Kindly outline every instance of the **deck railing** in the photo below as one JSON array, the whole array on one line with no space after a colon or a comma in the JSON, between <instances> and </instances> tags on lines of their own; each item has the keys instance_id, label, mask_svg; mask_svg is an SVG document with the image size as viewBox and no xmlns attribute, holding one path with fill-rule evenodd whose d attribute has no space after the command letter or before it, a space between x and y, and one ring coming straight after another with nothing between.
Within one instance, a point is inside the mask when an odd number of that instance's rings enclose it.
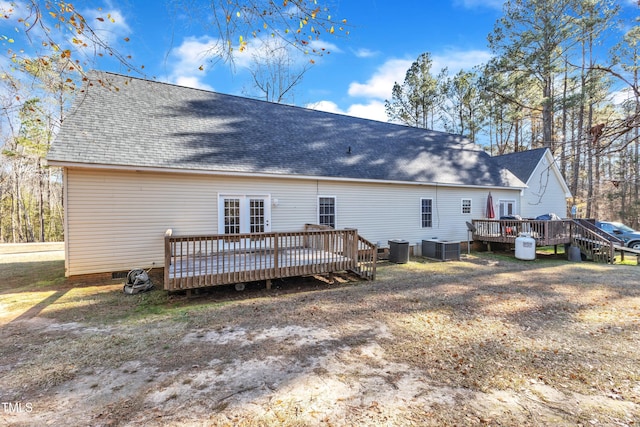
<instances>
[{"instance_id":1,"label":"deck railing","mask_svg":"<svg viewBox=\"0 0 640 427\"><path fill-rule=\"evenodd\" d=\"M377 255L378 251L378 246L358 235L357 248L357 266L355 272L365 279L371 280L375 280L376 274Z\"/></svg>"},{"instance_id":2,"label":"deck railing","mask_svg":"<svg viewBox=\"0 0 640 427\"><path fill-rule=\"evenodd\" d=\"M566 245L570 244L579 247L581 253L597 262L613 263L615 258L615 250L620 248L622 242L616 237L608 234L586 221L572 220L473 220L474 231L473 236L474 240L515 244L515 240L521 232L526 232L536 240L536 246Z\"/></svg>"},{"instance_id":3,"label":"deck railing","mask_svg":"<svg viewBox=\"0 0 640 427\"><path fill-rule=\"evenodd\" d=\"M520 233L527 233L536 240L536 246L547 246L568 243L571 238L571 228L572 220L483 220L472 220L474 228L473 239L475 240L506 243L510 243L514 244L516 239Z\"/></svg>"},{"instance_id":4,"label":"deck railing","mask_svg":"<svg viewBox=\"0 0 640 427\"><path fill-rule=\"evenodd\" d=\"M591 257L594 262L613 263L615 259L615 245L621 241L617 237L609 235L591 224L579 221L574 221L571 227L571 244L579 247L582 254L587 254L587 257Z\"/></svg>"},{"instance_id":5,"label":"deck railing","mask_svg":"<svg viewBox=\"0 0 640 427\"><path fill-rule=\"evenodd\" d=\"M164 281L166 290L178 290L254 281L259 281L287 277L329 273L341 271L365 271L372 279L375 275L375 247L360 237L355 229L337 230L307 230L298 232L251 233L229 235L173 236L169 233L165 237L165 254Z\"/></svg>"},{"instance_id":6,"label":"deck railing","mask_svg":"<svg viewBox=\"0 0 640 427\"><path fill-rule=\"evenodd\" d=\"M616 245L620 246L624 246L624 241L616 236L608 233L603 230L595 225L595 220L583 219L575 219L574 221L583 227L597 234L606 240Z\"/></svg>"},{"instance_id":7,"label":"deck railing","mask_svg":"<svg viewBox=\"0 0 640 427\"><path fill-rule=\"evenodd\" d=\"M350 270L364 278L370 280L375 280L378 251L377 245L364 238L358 234L357 249L357 266L355 270ZM334 230L332 227L324 225L312 224L305 224L305 231L321 231Z\"/></svg>"}]
</instances>

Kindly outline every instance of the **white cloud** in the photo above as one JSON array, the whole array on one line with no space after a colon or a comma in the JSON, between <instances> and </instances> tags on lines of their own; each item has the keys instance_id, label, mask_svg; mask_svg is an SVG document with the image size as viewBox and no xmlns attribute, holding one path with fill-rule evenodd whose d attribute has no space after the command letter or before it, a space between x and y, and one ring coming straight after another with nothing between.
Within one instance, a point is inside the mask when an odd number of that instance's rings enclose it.
<instances>
[{"instance_id":1,"label":"white cloud","mask_svg":"<svg viewBox=\"0 0 640 427\"><path fill-rule=\"evenodd\" d=\"M234 64L239 68L249 68L257 60L272 58L275 54L280 57L281 50L286 50L292 66L301 66L309 62L313 57L305 53L301 50L287 43L280 38L252 38L247 43L244 51L240 51L238 47L234 48L233 55Z\"/></svg>"},{"instance_id":2,"label":"white cloud","mask_svg":"<svg viewBox=\"0 0 640 427\"><path fill-rule=\"evenodd\" d=\"M490 52L485 50L470 50L466 51L458 50L449 50L442 53L432 55L432 73L437 74L442 68L447 67L450 75L453 75L463 69L469 71L475 66L487 63L492 56Z\"/></svg>"},{"instance_id":3,"label":"white cloud","mask_svg":"<svg viewBox=\"0 0 640 427\"><path fill-rule=\"evenodd\" d=\"M504 4L504 0L456 0L453 5L460 6L469 9L478 8L482 7L496 9L501 11Z\"/></svg>"},{"instance_id":4,"label":"white cloud","mask_svg":"<svg viewBox=\"0 0 640 427\"><path fill-rule=\"evenodd\" d=\"M45 2L32 2L39 7L40 18L37 19L30 1L10 1L0 0L0 16L6 16L10 18L0 20L0 26L11 28L10 32L3 29L6 35L16 40L12 48L18 51L24 51L27 55L50 54L50 49L41 43L52 38L62 50L69 49L73 52L80 52L86 59L91 59L98 53L105 53L102 46L106 45L114 48L121 53L122 49L118 49L118 42L122 42L124 38L131 34L131 30L123 13L109 4L99 9L95 8L78 9L78 13L83 17L93 34L87 31L79 36L70 23L71 12L60 12L57 8L64 8L64 4L59 5L56 1L53 8L45 7ZM88 46L71 42L75 36ZM61 13L59 17L49 14ZM59 21L64 18L65 24Z\"/></svg>"},{"instance_id":5,"label":"white cloud","mask_svg":"<svg viewBox=\"0 0 640 427\"><path fill-rule=\"evenodd\" d=\"M609 97L611 101L614 105L620 105L630 100L634 99L634 94L631 88L627 87L617 91L613 92Z\"/></svg>"},{"instance_id":6,"label":"white cloud","mask_svg":"<svg viewBox=\"0 0 640 427\"><path fill-rule=\"evenodd\" d=\"M304 47L296 46L281 37L271 37L266 35L262 37L249 38L246 43L245 48L241 51L238 45L234 46L233 55L233 63L238 68L250 68L256 59L272 57L274 50L286 49L293 66L300 67L308 63L312 60L317 63L322 60L324 55L331 54L342 53L342 51L337 45L321 40L314 40Z\"/></svg>"},{"instance_id":7,"label":"white cloud","mask_svg":"<svg viewBox=\"0 0 640 427\"><path fill-rule=\"evenodd\" d=\"M352 82L349 87L348 94L354 97L361 97L377 99L379 100L390 99L394 83L397 82L401 84L404 80L407 71L415 59L390 59L381 65L374 73L371 78L364 83L356 82ZM487 51L481 50L471 50L467 51L455 50L451 50L436 54L432 54L431 58L433 62L431 71L434 75L439 73L442 68L447 67L450 75L455 74L462 69L469 70L475 66L485 63L491 58L491 54Z\"/></svg>"},{"instance_id":8,"label":"white cloud","mask_svg":"<svg viewBox=\"0 0 640 427\"><path fill-rule=\"evenodd\" d=\"M102 10L92 9L86 9L81 12L98 37L107 44L112 45L116 40L121 39L132 32L123 14L118 10L107 8L102 8Z\"/></svg>"},{"instance_id":9,"label":"white cloud","mask_svg":"<svg viewBox=\"0 0 640 427\"><path fill-rule=\"evenodd\" d=\"M340 109L338 105L331 101L324 100L315 103L309 104L306 107L311 109L333 113L346 115L380 121L387 121L387 118L385 110L384 103L379 101L374 100L366 104L353 104L345 111Z\"/></svg>"},{"instance_id":10,"label":"white cloud","mask_svg":"<svg viewBox=\"0 0 640 427\"><path fill-rule=\"evenodd\" d=\"M368 103L364 104L353 104L347 109L347 114L352 116L364 118L381 121L387 121L387 116L385 111L385 107L384 103L380 101L373 100Z\"/></svg>"},{"instance_id":11,"label":"white cloud","mask_svg":"<svg viewBox=\"0 0 640 427\"><path fill-rule=\"evenodd\" d=\"M315 51L321 53L325 52L329 52L332 54L341 53L343 52L338 46L333 43L328 42L324 40L313 40L309 45L309 52Z\"/></svg>"},{"instance_id":12,"label":"white cloud","mask_svg":"<svg viewBox=\"0 0 640 427\"><path fill-rule=\"evenodd\" d=\"M354 103L344 110L332 101L321 101L308 105L308 108L382 121L387 121L387 118L383 101L391 98L394 82L402 83L409 68L416 59L404 59L392 58L382 63L366 82L352 82L349 86L348 95L355 98L365 98L364 102ZM448 67L449 74L453 75L462 69L469 70L473 67L487 62L491 56L488 51L478 50L449 50L436 54L432 54L432 73L437 75L443 67Z\"/></svg>"},{"instance_id":13,"label":"white cloud","mask_svg":"<svg viewBox=\"0 0 640 427\"><path fill-rule=\"evenodd\" d=\"M359 58L369 58L374 57L379 55L380 53L379 51L375 51L365 48L361 48L354 51L355 56Z\"/></svg>"},{"instance_id":14,"label":"white cloud","mask_svg":"<svg viewBox=\"0 0 640 427\"><path fill-rule=\"evenodd\" d=\"M346 114L342 111L341 111L337 104L331 101L324 100L306 105L306 108L333 113L342 114Z\"/></svg>"},{"instance_id":15,"label":"white cloud","mask_svg":"<svg viewBox=\"0 0 640 427\"><path fill-rule=\"evenodd\" d=\"M354 97L361 97L379 99L386 99L390 98L394 82L403 82L407 70L411 65L414 60L398 59L390 59L380 66L368 81L364 83L352 82L349 87L348 94Z\"/></svg>"},{"instance_id":16,"label":"white cloud","mask_svg":"<svg viewBox=\"0 0 640 427\"><path fill-rule=\"evenodd\" d=\"M2 0L1 2L0 0L0 12L3 12L1 13L6 14L10 12L14 7L14 3L20 3L18 2L14 2L6 1Z\"/></svg>"},{"instance_id":17,"label":"white cloud","mask_svg":"<svg viewBox=\"0 0 640 427\"><path fill-rule=\"evenodd\" d=\"M191 88L202 89L212 91L214 90L212 86L202 82L200 77L196 76L179 76L175 79L174 83L180 86L191 87Z\"/></svg>"},{"instance_id":18,"label":"white cloud","mask_svg":"<svg viewBox=\"0 0 640 427\"><path fill-rule=\"evenodd\" d=\"M209 90L214 89L203 81L207 78L207 72L212 70L211 63L222 66L230 66L223 61L215 61L219 55L222 43L219 39L207 36L196 37L192 36L184 38L181 44L170 52L167 63L170 65L167 80L173 83L185 86ZM312 59L318 61L317 57L311 54L307 54L278 38L250 38L242 52L238 46L234 46L233 55L233 69L240 73L261 58L273 57L275 49L287 49L291 62L291 66L301 68ZM324 46L328 49L333 49L329 43L320 45L314 45L314 47Z\"/></svg>"},{"instance_id":19,"label":"white cloud","mask_svg":"<svg viewBox=\"0 0 640 427\"><path fill-rule=\"evenodd\" d=\"M179 61L173 66L177 71L182 72L192 73L205 64L215 50L217 45L217 40L207 36L201 37L189 37L185 38L180 46L172 52L172 56Z\"/></svg>"},{"instance_id":20,"label":"white cloud","mask_svg":"<svg viewBox=\"0 0 640 427\"><path fill-rule=\"evenodd\" d=\"M168 77L168 81L180 85L202 89L213 90L213 88L202 81L206 76L206 71L199 68L206 65L207 61L215 51L218 45L217 40L207 36L202 37L186 37L181 44L169 54L169 62L171 65L171 70Z\"/></svg>"}]
</instances>

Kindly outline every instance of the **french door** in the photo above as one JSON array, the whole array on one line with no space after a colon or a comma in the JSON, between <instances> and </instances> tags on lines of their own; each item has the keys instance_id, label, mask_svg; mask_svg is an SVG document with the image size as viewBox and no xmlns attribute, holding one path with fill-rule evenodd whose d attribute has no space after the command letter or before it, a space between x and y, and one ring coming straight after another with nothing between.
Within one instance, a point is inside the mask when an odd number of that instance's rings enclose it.
<instances>
[{"instance_id":1,"label":"french door","mask_svg":"<svg viewBox=\"0 0 640 427\"><path fill-rule=\"evenodd\" d=\"M499 217L508 216L512 216L516 214L516 201L514 200L499 200Z\"/></svg>"},{"instance_id":2,"label":"french door","mask_svg":"<svg viewBox=\"0 0 640 427\"><path fill-rule=\"evenodd\" d=\"M271 231L271 203L269 195L220 195L218 207L218 234L258 233Z\"/></svg>"}]
</instances>

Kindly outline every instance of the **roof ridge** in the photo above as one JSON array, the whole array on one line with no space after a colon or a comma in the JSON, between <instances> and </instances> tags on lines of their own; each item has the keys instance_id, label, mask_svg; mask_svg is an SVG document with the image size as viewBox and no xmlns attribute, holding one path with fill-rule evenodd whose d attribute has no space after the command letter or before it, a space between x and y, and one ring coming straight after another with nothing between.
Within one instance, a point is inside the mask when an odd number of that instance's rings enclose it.
<instances>
[{"instance_id":1,"label":"roof ridge","mask_svg":"<svg viewBox=\"0 0 640 427\"><path fill-rule=\"evenodd\" d=\"M513 152L509 153L505 153L500 155L493 156L494 158L498 158L508 156L522 154L529 154L533 152L545 150L550 149L549 147L540 147L532 149L531 149Z\"/></svg>"},{"instance_id":2,"label":"roof ridge","mask_svg":"<svg viewBox=\"0 0 640 427\"><path fill-rule=\"evenodd\" d=\"M73 114L68 115L46 158L54 165L82 164L108 167L217 173L263 174L281 177L325 177L329 179L353 179L389 182L434 183L467 186L525 187L524 183L509 170L492 161L490 155L468 139L459 135L259 100L105 71L92 70L85 95L76 99ZM94 84L99 79L104 79L103 85ZM120 86L119 90L110 90L109 86Z\"/></svg>"},{"instance_id":3,"label":"roof ridge","mask_svg":"<svg viewBox=\"0 0 640 427\"><path fill-rule=\"evenodd\" d=\"M361 120L366 122L381 123L407 129L417 129L424 131L432 132L436 134L459 137L464 140L468 141L464 145L468 144L477 147L474 151L483 151L480 146L466 136L459 134L425 128L421 128L400 123L387 122L340 113L325 111L297 105L280 103L254 98L209 90L200 88L196 88L163 81L146 78L127 75L110 71L92 69L91 73L99 73L108 74L113 76L145 82L154 83L176 88L196 91L228 97L245 101L250 101L282 107L291 108L334 116L341 117L345 117L356 120Z\"/></svg>"}]
</instances>

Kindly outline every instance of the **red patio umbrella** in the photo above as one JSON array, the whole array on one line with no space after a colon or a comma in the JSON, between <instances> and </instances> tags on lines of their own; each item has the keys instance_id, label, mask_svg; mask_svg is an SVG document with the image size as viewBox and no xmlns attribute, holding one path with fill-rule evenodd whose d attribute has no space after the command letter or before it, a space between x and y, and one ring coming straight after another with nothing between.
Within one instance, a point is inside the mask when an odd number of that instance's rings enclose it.
<instances>
[{"instance_id":1,"label":"red patio umbrella","mask_svg":"<svg viewBox=\"0 0 640 427\"><path fill-rule=\"evenodd\" d=\"M493 205L493 201L492 196L490 191L487 198L486 215L486 217L490 219L491 219L495 218L495 214Z\"/></svg>"}]
</instances>

